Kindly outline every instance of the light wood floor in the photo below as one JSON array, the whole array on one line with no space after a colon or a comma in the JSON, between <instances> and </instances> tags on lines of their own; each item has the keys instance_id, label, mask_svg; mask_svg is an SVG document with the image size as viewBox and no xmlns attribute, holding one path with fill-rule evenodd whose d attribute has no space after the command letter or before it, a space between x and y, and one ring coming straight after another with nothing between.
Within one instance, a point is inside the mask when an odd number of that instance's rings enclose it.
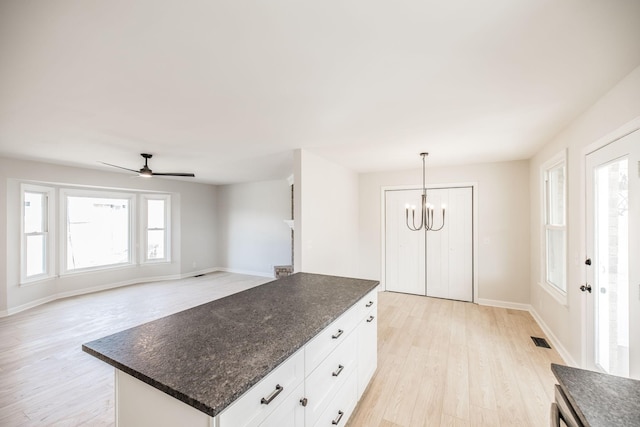
<instances>
[{"instance_id":1,"label":"light wood floor","mask_svg":"<svg viewBox=\"0 0 640 427\"><path fill-rule=\"evenodd\" d=\"M563 362L554 350L535 348L529 336L544 336L528 313L394 293L380 293L378 369L349 423L348 427L437 426L442 425L547 426L554 379L549 369L549 362ZM137 285L56 301L0 320L0 426L114 426L113 368L81 351L82 343L261 284L270 279L224 273L215 273L199 278Z\"/></svg>"},{"instance_id":2,"label":"light wood floor","mask_svg":"<svg viewBox=\"0 0 640 427\"><path fill-rule=\"evenodd\" d=\"M549 366L551 362L564 363L556 351L537 347L532 343L531 336L545 337L528 312L481 306L467 303L386 292L379 295L379 315L378 369L349 423L348 427L492 426L548 426L550 405L553 400L554 377Z\"/></svg>"},{"instance_id":3,"label":"light wood floor","mask_svg":"<svg viewBox=\"0 0 640 427\"><path fill-rule=\"evenodd\" d=\"M114 368L81 351L83 343L264 283L271 279L226 273L214 273L198 278L136 285L60 300L0 319L0 426L114 426Z\"/></svg>"}]
</instances>

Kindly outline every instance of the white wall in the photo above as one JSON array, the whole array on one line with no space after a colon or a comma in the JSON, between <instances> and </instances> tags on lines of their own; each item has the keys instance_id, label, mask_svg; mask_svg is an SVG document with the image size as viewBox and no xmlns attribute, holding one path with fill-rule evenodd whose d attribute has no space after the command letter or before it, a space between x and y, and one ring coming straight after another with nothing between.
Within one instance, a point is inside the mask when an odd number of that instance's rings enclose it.
<instances>
[{"instance_id":1,"label":"white wall","mask_svg":"<svg viewBox=\"0 0 640 427\"><path fill-rule=\"evenodd\" d=\"M521 304L529 305L529 171L527 161L515 161L440 168L427 168L427 185L466 183L477 183L478 238L477 247L478 296L483 302L517 307ZM359 277L381 280L381 245L382 223L381 188L387 186L420 186L422 181L422 169L404 171L360 174L359 195ZM416 163L420 164L420 157L416 154Z\"/></svg>"},{"instance_id":2,"label":"white wall","mask_svg":"<svg viewBox=\"0 0 640 427\"><path fill-rule=\"evenodd\" d=\"M160 178L151 180L134 178L130 175L6 158L0 158L0 268L3 273L0 277L0 313L12 312L59 297L82 293L92 290L137 282L157 278L174 277L212 270L217 266L218 261L216 245L217 236L215 211L217 191L216 186ZM26 285L19 286L20 268L20 185L21 181L27 181L65 185L105 187L124 190L163 191L172 194L172 263L138 266L68 275Z\"/></svg>"},{"instance_id":3,"label":"white wall","mask_svg":"<svg viewBox=\"0 0 640 427\"><path fill-rule=\"evenodd\" d=\"M638 67L590 108L581 115L569 126L540 150L531 160L530 168L531 200L531 271L530 284L531 300L534 312L553 337L568 363L584 367L586 352L584 341L584 303L587 296L578 290L579 286L585 282L585 268L583 263L585 258L585 157L588 152L611 141L640 126L640 67ZM567 306L562 305L539 286L541 279L541 266L542 192L539 175L542 164L559 152L568 149L568 237Z\"/></svg>"},{"instance_id":4,"label":"white wall","mask_svg":"<svg viewBox=\"0 0 640 427\"><path fill-rule=\"evenodd\" d=\"M283 221L291 218L291 189L287 180L270 181L218 186L218 204L219 228L218 250L221 268L231 271L273 277L273 266L291 264L291 230Z\"/></svg>"},{"instance_id":5,"label":"white wall","mask_svg":"<svg viewBox=\"0 0 640 427\"><path fill-rule=\"evenodd\" d=\"M306 150L297 150L295 156L295 245L296 250L295 261L296 271L345 276L356 276L358 271L358 175L353 171L334 163Z\"/></svg>"}]
</instances>

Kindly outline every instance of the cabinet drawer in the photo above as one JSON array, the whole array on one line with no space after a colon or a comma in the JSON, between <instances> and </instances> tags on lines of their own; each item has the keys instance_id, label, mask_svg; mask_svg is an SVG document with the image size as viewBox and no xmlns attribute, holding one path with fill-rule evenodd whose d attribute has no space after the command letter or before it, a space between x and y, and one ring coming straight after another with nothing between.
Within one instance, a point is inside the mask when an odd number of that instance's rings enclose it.
<instances>
[{"instance_id":1,"label":"cabinet drawer","mask_svg":"<svg viewBox=\"0 0 640 427\"><path fill-rule=\"evenodd\" d=\"M319 417L313 427L344 427L352 413L356 405L357 395L357 386L356 375L351 375L337 393L333 399Z\"/></svg>"},{"instance_id":2,"label":"cabinet drawer","mask_svg":"<svg viewBox=\"0 0 640 427\"><path fill-rule=\"evenodd\" d=\"M306 397L308 401L305 418L305 425L313 425L332 399L351 375L357 373L357 333L352 333L331 353L323 360L320 364L305 380Z\"/></svg>"},{"instance_id":3,"label":"cabinet drawer","mask_svg":"<svg viewBox=\"0 0 640 427\"><path fill-rule=\"evenodd\" d=\"M257 426L283 402L287 397L304 379L304 353L301 349L285 361L222 412L219 417L221 426L234 427L240 427Z\"/></svg>"},{"instance_id":4,"label":"cabinet drawer","mask_svg":"<svg viewBox=\"0 0 640 427\"><path fill-rule=\"evenodd\" d=\"M358 322L358 307L354 306L348 310L328 326L324 329L305 346L305 371L307 376L341 343L356 329Z\"/></svg>"},{"instance_id":5,"label":"cabinet drawer","mask_svg":"<svg viewBox=\"0 0 640 427\"><path fill-rule=\"evenodd\" d=\"M368 316L373 310L377 311L378 301L378 292L376 288L359 301L356 305L359 312L358 315L358 319L362 319Z\"/></svg>"},{"instance_id":6,"label":"cabinet drawer","mask_svg":"<svg viewBox=\"0 0 640 427\"><path fill-rule=\"evenodd\" d=\"M285 399L260 425L260 427L304 427L304 408L301 403L304 393L304 384L300 383L293 392L288 395Z\"/></svg>"},{"instance_id":7,"label":"cabinet drawer","mask_svg":"<svg viewBox=\"0 0 640 427\"><path fill-rule=\"evenodd\" d=\"M361 322L358 328L357 334L358 342L358 398L361 397L370 381L377 367L377 310L372 310Z\"/></svg>"}]
</instances>

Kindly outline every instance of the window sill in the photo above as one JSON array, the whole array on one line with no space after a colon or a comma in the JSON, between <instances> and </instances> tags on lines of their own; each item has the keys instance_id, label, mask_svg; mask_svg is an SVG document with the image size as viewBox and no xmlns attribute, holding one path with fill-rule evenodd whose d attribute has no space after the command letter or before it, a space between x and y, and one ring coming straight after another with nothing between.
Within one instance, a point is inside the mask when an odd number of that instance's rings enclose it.
<instances>
[{"instance_id":1,"label":"window sill","mask_svg":"<svg viewBox=\"0 0 640 427\"><path fill-rule=\"evenodd\" d=\"M539 282L538 285L544 290L559 303L566 308L568 305L566 292L561 291L549 284L545 282Z\"/></svg>"},{"instance_id":2,"label":"window sill","mask_svg":"<svg viewBox=\"0 0 640 427\"><path fill-rule=\"evenodd\" d=\"M162 264L171 264L171 260L167 259L160 259L158 260L146 260L140 263L141 266L155 265Z\"/></svg>"},{"instance_id":3,"label":"window sill","mask_svg":"<svg viewBox=\"0 0 640 427\"><path fill-rule=\"evenodd\" d=\"M137 266L135 263L122 263L124 264L119 264L107 266L103 266L91 267L80 269L66 271L60 274L61 277L67 276L71 276L97 273L110 271L126 269L133 268Z\"/></svg>"},{"instance_id":4,"label":"window sill","mask_svg":"<svg viewBox=\"0 0 640 427\"><path fill-rule=\"evenodd\" d=\"M44 283L45 282L53 280L57 277L49 274L48 276L45 276L29 279L20 280L19 287L27 287Z\"/></svg>"}]
</instances>

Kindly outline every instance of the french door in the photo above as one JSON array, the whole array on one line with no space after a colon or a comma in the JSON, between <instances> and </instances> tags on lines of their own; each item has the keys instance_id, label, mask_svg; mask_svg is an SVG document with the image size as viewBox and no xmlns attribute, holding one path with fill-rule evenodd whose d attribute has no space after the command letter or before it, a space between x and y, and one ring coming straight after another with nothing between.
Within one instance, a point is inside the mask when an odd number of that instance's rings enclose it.
<instances>
[{"instance_id":1,"label":"french door","mask_svg":"<svg viewBox=\"0 0 640 427\"><path fill-rule=\"evenodd\" d=\"M405 204L419 205L421 190L385 190L385 290L465 301L473 301L473 187L427 189L427 200L436 207L435 224L439 227L441 219L438 208L443 204L447 205L445 226L439 231L411 231L406 227Z\"/></svg>"},{"instance_id":2,"label":"french door","mask_svg":"<svg viewBox=\"0 0 640 427\"><path fill-rule=\"evenodd\" d=\"M587 368L625 377L640 378L640 131L636 131L586 156L586 258L585 263L587 283L580 287L586 296L586 318Z\"/></svg>"}]
</instances>

